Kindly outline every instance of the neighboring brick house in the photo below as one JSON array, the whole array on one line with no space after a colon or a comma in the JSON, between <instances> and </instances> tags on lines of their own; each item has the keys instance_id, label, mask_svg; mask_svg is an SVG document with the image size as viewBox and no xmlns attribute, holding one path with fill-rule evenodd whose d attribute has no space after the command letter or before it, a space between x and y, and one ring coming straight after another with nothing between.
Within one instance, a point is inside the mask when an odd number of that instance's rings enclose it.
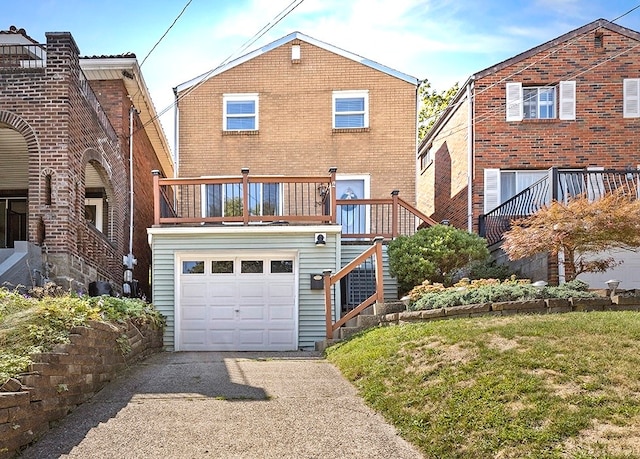
<instances>
[{"instance_id":1,"label":"neighboring brick house","mask_svg":"<svg viewBox=\"0 0 640 459\"><path fill-rule=\"evenodd\" d=\"M116 292L120 292L123 282L123 257L133 253L137 260L133 275L143 293L149 295L149 273L150 253L145 230L153 221L152 181L149 175L151 170L158 169L168 175L172 175L172 158L134 54L82 58L71 34L67 32L46 33L47 43L39 43L27 35L24 30L13 27L0 33L0 74L2 81L0 96L0 219L0 280L31 285L50 280L69 288L87 290L88 284L94 281L110 282ZM132 150L135 187L134 192L133 244L130 248L130 193L129 168L130 122L133 122Z\"/></svg>"},{"instance_id":2,"label":"neighboring brick house","mask_svg":"<svg viewBox=\"0 0 640 459\"><path fill-rule=\"evenodd\" d=\"M418 171L418 208L438 221L446 219L456 226L483 233L479 225L481 216L488 213L537 181L548 176L550 168L571 169L635 169L640 163L640 109L638 96L640 87L640 33L600 19L472 75L457 93L450 106L437 121L420 145L417 161Z\"/></svg>"},{"instance_id":3,"label":"neighboring brick house","mask_svg":"<svg viewBox=\"0 0 640 459\"><path fill-rule=\"evenodd\" d=\"M321 289L315 292L310 278L327 268L336 271L362 251L362 243L370 245L370 237L380 233L378 224L388 216L373 214L373 200L391 200L394 189L408 204L415 204L415 178L417 79L308 36L295 32L175 88L178 121L177 174L184 182L164 181L183 205L170 227L161 223L149 230L154 254L154 303L168 318L166 345L181 350L293 349L313 345L314 341L324 337L324 297ZM242 324L243 301L271 304L272 297L286 291L286 314L288 318L279 332L271 330L269 306L250 312L262 318L250 325L258 338L243 340L243 335L254 337ZM237 297L227 300L239 306L226 312L228 323L209 321L205 317L220 314L209 292L221 291L218 282L235 282ZM336 204L338 225L330 218L329 194L338 199L369 199L368 205L355 201L355 205ZM247 277L260 294L242 280L245 261L247 268L260 261L258 276ZM288 273L279 272L278 279L290 275L283 286L266 285L275 273L270 268L281 270L285 265ZM185 202L192 202L191 223L202 222L196 226L186 227L173 224L187 221ZM347 298L356 290L353 276L341 292ZM394 283L385 283L385 295L398 299ZM242 208L247 191L251 207L243 223ZM313 184L311 179L294 183L293 177L324 177ZM190 183L198 187L189 193L175 190ZM269 341L272 332L287 339ZM223 265L229 277L218 276ZM248 185L243 189L241 170ZM222 183L224 176L235 183ZM327 171L337 168L335 177ZM361 269L362 276L371 270ZM243 298L255 294L260 298Z\"/></svg>"}]
</instances>

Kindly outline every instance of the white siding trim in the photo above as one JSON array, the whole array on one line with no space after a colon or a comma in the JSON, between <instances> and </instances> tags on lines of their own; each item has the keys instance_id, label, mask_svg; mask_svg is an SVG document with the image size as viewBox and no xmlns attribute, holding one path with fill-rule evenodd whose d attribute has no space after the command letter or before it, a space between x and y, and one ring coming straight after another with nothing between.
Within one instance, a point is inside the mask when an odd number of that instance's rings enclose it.
<instances>
[{"instance_id":1,"label":"white siding trim","mask_svg":"<svg viewBox=\"0 0 640 459\"><path fill-rule=\"evenodd\" d=\"M500 169L484 169L484 214L485 214L492 210L500 204Z\"/></svg>"},{"instance_id":2,"label":"white siding trim","mask_svg":"<svg viewBox=\"0 0 640 459\"><path fill-rule=\"evenodd\" d=\"M635 118L640 117L640 78L623 79L623 118Z\"/></svg>"},{"instance_id":3,"label":"white siding trim","mask_svg":"<svg viewBox=\"0 0 640 459\"><path fill-rule=\"evenodd\" d=\"M523 100L522 83L506 83L506 121L523 121Z\"/></svg>"},{"instance_id":4,"label":"white siding trim","mask_svg":"<svg viewBox=\"0 0 640 459\"><path fill-rule=\"evenodd\" d=\"M559 87L559 119L564 120L576 120L576 81L561 81Z\"/></svg>"}]
</instances>

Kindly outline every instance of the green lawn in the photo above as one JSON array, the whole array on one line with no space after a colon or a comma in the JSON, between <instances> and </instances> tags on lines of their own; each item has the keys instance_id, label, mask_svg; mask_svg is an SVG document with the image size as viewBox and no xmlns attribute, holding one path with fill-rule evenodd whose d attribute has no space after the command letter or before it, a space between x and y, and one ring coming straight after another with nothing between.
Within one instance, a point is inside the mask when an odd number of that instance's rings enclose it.
<instances>
[{"instance_id":1,"label":"green lawn","mask_svg":"<svg viewBox=\"0 0 640 459\"><path fill-rule=\"evenodd\" d=\"M353 382L367 402L397 427L402 436L417 446L429 458L640 458L640 312L590 312L553 315L529 315L450 320L373 329L327 350L328 359L339 367L345 376Z\"/></svg>"}]
</instances>

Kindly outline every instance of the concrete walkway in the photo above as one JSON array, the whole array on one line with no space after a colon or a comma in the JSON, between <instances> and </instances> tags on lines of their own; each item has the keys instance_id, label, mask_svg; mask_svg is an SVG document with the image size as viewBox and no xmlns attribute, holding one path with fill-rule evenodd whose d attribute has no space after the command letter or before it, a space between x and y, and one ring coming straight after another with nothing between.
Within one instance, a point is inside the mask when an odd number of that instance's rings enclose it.
<instances>
[{"instance_id":1,"label":"concrete walkway","mask_svg":"<svg viewBox=\"0 0 640 459\"><path fill-rule=\"evenodd\" d=\"M57 458L276 458L421 458L421 454L398 436L393 428L363 404L353 388L333 366L314 353L306 352L276 353L207 353L160 353L130 369L106 387L90 401L79 407L33 446L24 451L21 457L30 459Z\"/></svg>"}]
</instances>

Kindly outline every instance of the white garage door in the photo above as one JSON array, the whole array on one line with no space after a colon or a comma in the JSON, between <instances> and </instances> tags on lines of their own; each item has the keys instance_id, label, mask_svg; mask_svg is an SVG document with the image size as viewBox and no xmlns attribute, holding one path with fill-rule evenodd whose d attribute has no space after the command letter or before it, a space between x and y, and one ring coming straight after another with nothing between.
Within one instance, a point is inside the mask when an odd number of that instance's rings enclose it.
<instances>
[{"instance_id":1,"label":"white garage door","mask_svg":"<svg viewBox=\"0 0 640 459\"><path fill-rule=\"evenodd\" d=\"M296 276L293 256L275 256L269 257L248 255L239 257L205 257L193 256L183 257L179 260L181 273L180 278L177 318L178 322L177 350L228 351L276 351L297 349Z\"/></svg>"}]
</instances>

